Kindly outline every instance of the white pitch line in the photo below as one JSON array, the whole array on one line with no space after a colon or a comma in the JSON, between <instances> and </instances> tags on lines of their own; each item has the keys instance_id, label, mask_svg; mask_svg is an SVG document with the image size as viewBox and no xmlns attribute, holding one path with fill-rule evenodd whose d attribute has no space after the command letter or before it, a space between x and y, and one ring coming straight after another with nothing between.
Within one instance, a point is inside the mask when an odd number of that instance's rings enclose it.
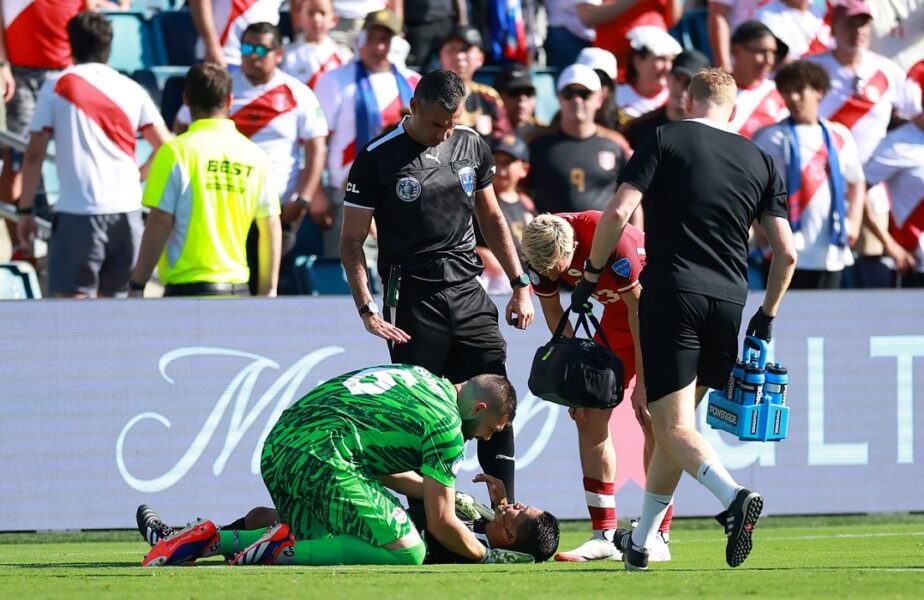
<instances>
[{"instance_id":1,"label":"white pitch line","mask_svg":"<svg viewBox=\"0 0 924 600\"><path fill-rule=\"evenodd\" d=\"M903 537L924 536L924 532L880 532L878 533L850 534L816 535L794 536L760 536L760 541L792 541L805 540L828 539L857 539L872 538L895 537ZM724 538L684 538L676 539L672 536L671 542L725 542Z\"/></svg>"}]
</instances>

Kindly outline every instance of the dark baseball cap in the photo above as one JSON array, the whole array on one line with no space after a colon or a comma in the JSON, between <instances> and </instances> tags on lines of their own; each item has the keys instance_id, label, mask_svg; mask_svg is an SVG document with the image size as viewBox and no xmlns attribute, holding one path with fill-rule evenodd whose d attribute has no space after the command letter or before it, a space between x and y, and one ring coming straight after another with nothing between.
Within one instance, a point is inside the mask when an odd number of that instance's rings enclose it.
<instances>
[{"instance_id":1,"label":"dark baseball cap","mask_svg":"<svg viewBox=\"0 0 924 600\"><path fill-rule=\"evenodd\" d=\"M731 44L743 45L753 40L768 37L773 37L777 45L777 62L781 62L787 55L789 51L789 47L777 36L773 32L766 24L756 20L750 20L744 22L736 29L731 38Z\"/></svg>"},{"instance_id":2,"label":"dark baseball cap","mask_svg":"<svg viewBox=\"0 0 924 600\"><path fill-rule=\"evenodd\" d=\"M403 27L402 22L394 12L388 9L382 9L376 11L370 12L366 17L364 22L363 29L368 29L373 26L378 26L386 28L395 35L401 35Z\"/></svg>"},{"instance_id":3,"label":"dark baseball cap","mask_svg":"<svg viewBox=\"0 0 924 600\"><path fill-rule=\"evenodd\" d=\"M494 81L494 88L501 93L510 90L527 89L536 90L535 86L526 67L518 64L512 64L505 67L497 76Z\"/></svg>"},{"instance_id":4,"label":"dark baseball cap","mask_svg":"<svg viewBox=\"0 0 924 600\"><path fill-rule=\"evenodd\" d=\"M529 162L529 150L527 144L520 138L513 134L506 134L492 142L491 146L492 152L500 152L508 154L519 161Z\"/></svg>"},{"instance_id":5,"label":"dark baseball cap","mask_svg":"<svg viewBox=\"0 0 924 600\"><path fill-rule=\"evenodd\" d=\"M479 31L473 27L465 25L455 25L443 41L443 45L452 40L460 40L469 46L476 46L482 49L482 37Z\"/></svg>"},{"instance_id":6,"label":"dark baseball cap","mask_svg":"<svg viewBox=\"0 0 924 600\"><path fill-rule=\"evenodd\" d=\"M671 73L685 75L692 78L697 73L712 66L708 58L702 53L694 49L684 50L684 51L675 57L672 66Z\"/></svg>"}]
</instances>

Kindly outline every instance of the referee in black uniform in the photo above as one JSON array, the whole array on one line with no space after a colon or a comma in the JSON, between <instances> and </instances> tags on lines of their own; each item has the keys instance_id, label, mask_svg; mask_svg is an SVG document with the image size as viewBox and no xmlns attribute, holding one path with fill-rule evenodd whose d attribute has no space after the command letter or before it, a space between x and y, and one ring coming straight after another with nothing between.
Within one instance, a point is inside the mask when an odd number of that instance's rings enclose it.
<instances>
[{"instance_id":1,"label":"referee in black uniform","mask_svg":"<svg viewBox=\"0 0 924 600\"><path fill-rule=\"evenodd\" d=\"M412 114L391 131L370 141L358 154L347 179L340 252L355 302L367 331L387 340L393 362L419 365L456 383L481 373L506 374L506 344L499 330L497 310L477 279L484 266L475 251L473 212L488 244L509 277L514 292L506 308L506 321L522 330L532 324L534 313L527 276L522 269L506 222L491 185L495 169L491 149L473 129L457 125L464 109L465 83L451 71L437 70L422 77L410 105ZM514 445L511 427L478 444L478 459L485 472L503 480L513 501ZM374 216L379 248L378 268L386 284L383 313L369 292L363 247Z\"/></svg>"},{"instance_id":2,"label":"referee in black uniform","mask_svg":"<svg viewBox=\"0 0 924 600\"><path fill-rule=\"evenodd\" d=\"M764 302L748 325L746 333L770 340L771 323L792 276L796 259L787 212L786 191L770 157L746 139L725 129L735 113L736 82L721 69L706 69L693 76L687 102L690 119L663 125L645 138L620 176L620 185L599 222L585 274L572 296L572 306L582 306L591 294L600 271L634 209L645 202L647 264L640 278L643 288L639 306L640 338L648 403L657 442L648 471L641 519L635 531L617 530L616 540L624 554L627 570L647 569L647 547L669 505L683 470L693 476L719 499L726 509L719 517L727 533L726 560L732 568L744 562L751 548L751 532L764 505L761 495L738 485L720 462L713 448L695 428L695 406L709 388L724 388L735 361L739 326L747 294L746 265L748 230L756 218L767 232L774 253Z\"/></svg>"}]
</instances>

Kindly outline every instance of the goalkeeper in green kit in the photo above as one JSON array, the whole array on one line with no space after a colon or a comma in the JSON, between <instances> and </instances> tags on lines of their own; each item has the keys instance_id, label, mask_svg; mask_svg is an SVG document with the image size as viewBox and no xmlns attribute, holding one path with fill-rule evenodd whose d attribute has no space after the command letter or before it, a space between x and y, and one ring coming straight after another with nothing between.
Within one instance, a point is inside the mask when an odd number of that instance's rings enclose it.
<instances>
[{"instance_id":1,"label":"goalkeeper in green kit","mask_svg":"<svg viewBox=\"0 0 924 600\"><path fill-rule=\"evenodd\" d=\"M516 407L516 392L505 376L481 375L456 385L417 366L385 365L348 373L320 385L283 412L265 441L261 463L262 475L281 522L263 531L219 531L211 520L197 523L156 543L141 563L146 566L189 564L204 556L236 553L231 564L287 564L302 565L369 564L420 565L426 553L426 546L404 508L386 487L401 493L420 491L420 472L428 533L450 551L473 562L527 562L533 557L509 550L485 548L456 516L455 481L467 439L486 439L512 422Z\"/></svg>"}]
</instances>

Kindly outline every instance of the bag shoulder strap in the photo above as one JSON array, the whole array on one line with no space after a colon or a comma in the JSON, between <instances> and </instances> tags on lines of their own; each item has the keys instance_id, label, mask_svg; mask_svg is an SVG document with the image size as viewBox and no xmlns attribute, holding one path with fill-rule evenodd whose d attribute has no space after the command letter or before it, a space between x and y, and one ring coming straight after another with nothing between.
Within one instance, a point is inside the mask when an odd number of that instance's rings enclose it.
<instances>
[{"instance_id":1,"label":"bag shoulder strap","mask_svg":"<svg viewBox=\"0 0 924 600\"><path fill-rule=\"evenodd\" d=\"M574 327L575 336L582 327L589 339L593 339L594 333L590 328L591 323L595 332L599 333L605 346L609 348L609 343L599 321L592 312L580 312ZM554 333L553 339L562 338L566 323L568 323L571 312L571 307L565 310Z\"/></svg>"}]
</instances>

